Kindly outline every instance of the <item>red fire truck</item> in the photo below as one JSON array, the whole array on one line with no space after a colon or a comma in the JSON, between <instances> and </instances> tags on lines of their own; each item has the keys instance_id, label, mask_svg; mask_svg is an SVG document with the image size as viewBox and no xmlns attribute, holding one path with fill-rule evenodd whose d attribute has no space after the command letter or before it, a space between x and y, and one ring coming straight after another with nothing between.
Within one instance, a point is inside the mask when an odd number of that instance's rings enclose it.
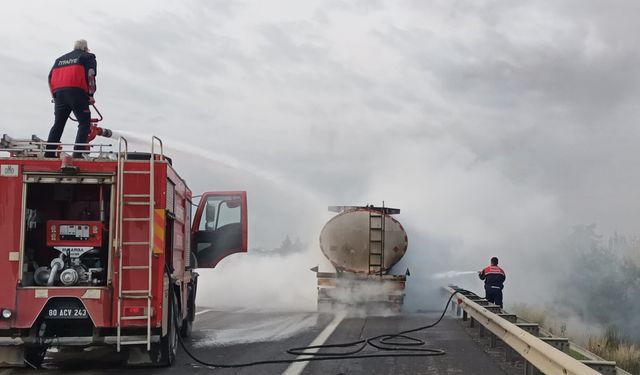
<instances>
[{"instance_id":1,"label":"red fire truck","mask_svg":"<svg viewBox=\"0 0 640 375\"><path fill-rule=\"evenodd\" d=\"M71 159L66 152L73 145L62 145L58 158L44 158L45 143L35 136L31 139L13 139L5 135L0 144L0 307L0 365L11 366L31 365L39 368L49 346L78 347L102 345L113 346L130 363L147 363L155 365L170 365L175 357L179 335L188 336L194 319L198 275L195 268L211 268L230 254L247 251L247 214L246 193L242 191L203 193L193 216L193 196L186 183L173 168L171 159L165 156L160 138L151 138L151 153L129 152L126 139L119 138L117 150L100 145L87 145L82 159Z\"/></svg>"}]
</instances>

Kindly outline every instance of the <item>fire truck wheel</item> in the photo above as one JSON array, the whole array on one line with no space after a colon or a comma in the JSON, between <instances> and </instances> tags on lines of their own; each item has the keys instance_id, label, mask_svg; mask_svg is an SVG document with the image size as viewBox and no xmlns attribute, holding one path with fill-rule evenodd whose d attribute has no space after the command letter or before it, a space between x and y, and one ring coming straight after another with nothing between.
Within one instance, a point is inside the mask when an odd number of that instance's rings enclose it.
<instances>
[{"instance_id":1,"label":"fire truck wheel","mask_svg":"<svg viewBox=\"0 0 640 375\"><path fill-rule=\"evenodd\" d=\"M171 366L175 359L178 346L178 331L174 315L177 310L175 299L169 305L167 334L161 338L160 343L152 345L152 352L157 354L153 355L154 359L154 365L159 366Z\"/></svg>"},{"instance_id":2,"label":"fire truck wheel","mask_svg":"<svg viewBox=\"0 0 640 375\"><path fill-rule=\"evenodd\" d=\"M26 366L31 368L37 369L41 368L43 362L46 354L47 348L46 346L38 346L34 347L26 347L24 351L24 361Z\"/></svg>"}]
</instances>

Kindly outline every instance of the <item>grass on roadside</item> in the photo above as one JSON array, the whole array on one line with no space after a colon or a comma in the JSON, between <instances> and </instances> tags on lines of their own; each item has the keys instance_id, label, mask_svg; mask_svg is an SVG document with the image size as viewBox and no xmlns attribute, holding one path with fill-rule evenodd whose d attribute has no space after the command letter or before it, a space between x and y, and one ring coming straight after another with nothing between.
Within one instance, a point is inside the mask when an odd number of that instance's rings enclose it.
<instances>
[{"instance_id":1,"label":"grass on roadside","mask_svg":"<svg viewBox=\"0 0 640 375\"><path fill-rule=\"evenodd\" d=\"M618 330L609 327L603 335L599 336L589 336L587 342L587 349L593 353L607 360L615 361L618 366L635 375L640 375L640 345L631 342L620 337Z\"/></svg>"},{"instance_id":2,"label":"grass on roadside","mask_svg":"<svg viewBox=\"0 0 640 375\"><path fill-rule=\"evenodd\" d=\"M589 334L585 341L586 349L604 359L616 362L617 366L635 375L640 375L640 344L628 340L621 337L619 331L612 327L607 329L601 334ZM528 305L528 304L521 303L510 306L511 310L519 317L527 321L539 324L554 335L562 337L569 337L572 341L576 339L567 329L567 324L561 320L552 318L550 314L546 310Z\"/></svg>"}]
</instances>

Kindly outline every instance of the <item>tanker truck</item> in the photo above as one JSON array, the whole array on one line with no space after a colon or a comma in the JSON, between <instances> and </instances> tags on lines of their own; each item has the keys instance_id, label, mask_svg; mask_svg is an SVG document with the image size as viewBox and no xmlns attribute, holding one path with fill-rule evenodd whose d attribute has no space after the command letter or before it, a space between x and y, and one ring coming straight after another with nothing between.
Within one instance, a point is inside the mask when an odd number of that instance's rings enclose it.
<instances>
[{"instance_id":1,"label":"tanker truck","mask_svg":"<svg viewBox=\"0 0 640 375\"><path fill-rule=\"evenodd\" d=\"M326 223L320 234L320 250L331 263L336 272L325 272L317 267L311 269L317 272L318 311L328 311L341 306L363 308L368 311L389 310L399 312L404 301L404 289L408 271L402 274L392 274L391 269L405 254L408 244L407 235L401 223L391 216L401 212L397 208L366 206L330 206L329 211L338 213Z\"/></svg>"}]
</instances>

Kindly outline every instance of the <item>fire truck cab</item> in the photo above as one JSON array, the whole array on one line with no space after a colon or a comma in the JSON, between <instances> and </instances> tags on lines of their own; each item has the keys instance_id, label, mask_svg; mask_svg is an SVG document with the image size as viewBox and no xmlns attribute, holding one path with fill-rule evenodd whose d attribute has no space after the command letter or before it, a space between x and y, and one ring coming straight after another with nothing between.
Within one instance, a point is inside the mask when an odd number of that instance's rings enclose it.
<instances>
[{"instance_id":1,"label":"fire truck cab","mask_svg":"<svg viewBox=\"0 0 640 375\"><path fill-rule=\"evenodd\" d=\"M225 257L235 252L247 252L247 204L245 191L210 192L202 194L198 206L194 205L191 191L164 154L161 139L152 136L150 153L129 152L126 138L119 138L117 151L109 151L108 145L89 145L81 159L71 159L62 148L57 158L44 158L46 144L35 136L30 139L14 139L5 135L0 144L0 307L0 366L40 366L49 346L83 347L101 345L113 346L131 364L169 365L173 362L178 344L178 335L189 336L194 317L198 277L195 268L213 268Z\"/></svg>"}]
</instances>

